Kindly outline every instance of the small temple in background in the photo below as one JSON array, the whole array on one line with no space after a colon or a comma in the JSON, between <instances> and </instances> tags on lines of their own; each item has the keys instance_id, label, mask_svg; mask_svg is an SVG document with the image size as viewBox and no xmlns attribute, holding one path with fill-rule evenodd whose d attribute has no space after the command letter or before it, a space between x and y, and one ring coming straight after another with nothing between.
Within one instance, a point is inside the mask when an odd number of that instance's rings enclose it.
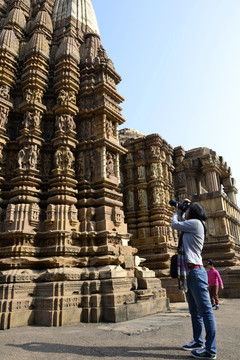
<instances>
[{"instance_id":1,"label":"small temple in background","mask_svg":"<svg viewBox=\"0 0 240 360\"><path fill-rule=\"evenodd\" d=\"M178 235L170 226L172 209L168 204L171 197L181 201L186 195L194 201L200 201L206 207L208 214L208 231L203 259L211 258L215 260L225 283L224 296L240 296L239 276L240 272L240 243L239 238L240 212L236 203L236 186L228 165L213 150L202 148L186 151L180 147L174 149L157 134L145 136L138 131L127 129L119 131L118 127L124 123L120 105L124 99L116 90L121 79L101 42L97 21L91 0L0 0L0 329L31 325L58 326L81 322L122 321L167 310L170 301L184 301L184 296L169 275L170 256L176 251Z\"/></svg>"},{"instance_id":2,"label":"small temple in background","mask_svg":"<svg viewBox=\"0 0 240 360\"><path fill-rule=\"evenodd\" d=\"M168 298L172 301L185 301L184 293L178 290L177 282L169 277L170 258L176 251L178 238L176 232L171 229L172 208L169 204L169 199L173 198L182 201L186 198L202 203L206 208L208 218L206 222L207 232L203 252L203 259L206 263L207 259L213 259L224 281L224 289L221 295L227 297L240 297L239 277L240 273L240 210L237 205L236 195L237 191L235 180L231 175L231 169L221 156L217 155L213 150L206 148L198 148L186 151L180 146L173 149L169 144L158 135L154 134L140 137L139 133L130 129L121 129L120 134L120 142L129 152L122 156L121 167L124 198L124 209L128 230L132 235L131 244L138 249L138 255L146 259L144 265L155 271L156 276L161 279L163 285L166 289Z\"/></svg>"}]
</instances>

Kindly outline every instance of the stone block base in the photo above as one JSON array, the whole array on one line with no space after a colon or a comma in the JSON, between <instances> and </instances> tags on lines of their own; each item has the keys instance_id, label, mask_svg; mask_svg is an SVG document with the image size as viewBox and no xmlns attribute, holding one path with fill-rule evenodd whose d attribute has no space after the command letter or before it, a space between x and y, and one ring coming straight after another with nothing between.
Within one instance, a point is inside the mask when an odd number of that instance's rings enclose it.
<instances>
[{"instance_id":1,"label":"stone block base","mask_svg":"<svg viewBox=\"0 0 240 360\"><path fill-rule=\"evenodd\" d=\"M144 301L139 303L124 305L119 307L111 308L107 308L103 310L103 320L106 322L119 322L126 321L161 312L167 311L169 308L169 301L166 297L162 299Z\"/></svg>"},{"instance_id":2,"label":"stone block base","mask_svg":"<svg viewBox=\"0 0 240 360\"><path fill-rule=\"evenodd\" d=\"M33 273L26 271L26 277L19 279L15 277L7 276L3 275L4 283L0 284L0 329L7 329L15 327L32 325L49 326L60 326L85 322L121 322L167 310L170 305L166 296L166 291L162 287L159 279L149 277L144 281L143 273L141 279L134 277L120 277L125 273L110 267L101 272L94 269L88 274L78 269L72 270L66 269L54 270L52 272L47 272L47 278L54 281L36 281L37 279L42 280L46 278L46 274ZM119 277L112 278L112 274L119 275ZM34 277L27 276L29 272ZM53 279L64 279L58 281Z\"/></svg>"},{"instance_id":3,"label":"stone block base","mask_svg":"<svg viewBox=\"0 0 240 360\"><path fill-rule=\"evenodd\" d=\"M224 289L219 292L220 297L227 298L240 298L240 280L239 282L240 276L240 266L232 266L234 267L230 267L222 269L218 268L218 270L222 278L224 286Z\"/></svg>"},{"instance_id":4,"label":"stone block base","mask_svg":"<svg viewBox=\"0 0 240 360\"><path fill-rule=\"evenodd\" d=\"M185 302L186 300L184 292L178 289L178 283L177 279L173 279L170 277L162 277L161 280L162 285L166 290L167 296L171 303L178 302Z\"/></svg>"}]
</instances>

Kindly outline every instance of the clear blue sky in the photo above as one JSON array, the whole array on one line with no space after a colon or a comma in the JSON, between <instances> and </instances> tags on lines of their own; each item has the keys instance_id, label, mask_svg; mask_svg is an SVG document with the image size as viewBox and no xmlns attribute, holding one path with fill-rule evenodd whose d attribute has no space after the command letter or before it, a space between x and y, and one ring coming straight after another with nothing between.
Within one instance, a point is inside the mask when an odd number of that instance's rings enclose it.
<instances>
[{"instance_id":1,"label":"clear blue sky","mask_svg":"<svg viewBox=\"0 0 240 360\"><path fill-rule=\"evenodd\" d=\"M125 98L122 115L127 119L124 126L142 131L146 135L157 132L174 147L181 145L187 150L197 147L208 147L214 150L228 162L240 191L240 166L239 162L240 146L240 28L240 0L92 0L99 26L103 46L114 63L116 70L122 77L122 81L118 88L119 93Z\"/></svg>"}]
</instances>

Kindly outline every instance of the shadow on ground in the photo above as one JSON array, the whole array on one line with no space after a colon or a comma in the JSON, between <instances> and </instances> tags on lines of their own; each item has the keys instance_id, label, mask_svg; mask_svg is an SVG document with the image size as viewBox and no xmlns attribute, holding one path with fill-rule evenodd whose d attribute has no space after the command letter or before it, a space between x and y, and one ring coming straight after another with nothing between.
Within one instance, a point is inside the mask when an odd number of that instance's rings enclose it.
<instances>
[{"instance_id":1,"label":"shadow on ground","mask_svg":"<svg viewBox=\"0 0 240 360\"><path fill-rule=\"evenodd\" d=\"M22 349L22 350L39 353L69 354L75 354L88 357L95 357L104 358L108 357L110 358L121 357L128 358L126 357L146 358L148 357L162 359L182 359L184 355L172 355L166 353L169 351L179 350L179 348L167 347L126 347L118 346L114 347L94 346L85 346L67 345L56 343L29 342L24 344L15 345L11 344L6 344L9 346Z\"/></svg>"}]
</instances>

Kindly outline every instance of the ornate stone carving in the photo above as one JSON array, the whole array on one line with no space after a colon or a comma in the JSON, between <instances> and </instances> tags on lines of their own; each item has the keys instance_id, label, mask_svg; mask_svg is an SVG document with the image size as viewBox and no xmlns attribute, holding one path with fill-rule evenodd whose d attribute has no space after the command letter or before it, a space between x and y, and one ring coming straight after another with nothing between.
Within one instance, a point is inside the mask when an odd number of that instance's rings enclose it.
<instances>
[{"instance_id":1,"label":"ornate stone carving","mask_svg":"<svg viewBox=\"0 0 240 360\"><path fill-rule=\"evenodd\" d=\"M159 171L158 164L156 163L152 163L150 166L150 173L151 177L155 179L156 178L159 176Z\"/></svg>"},{"instance_id":2,"label":"ornate stone carving","mask_svg":"<svg viewBox=\"0 0 240 360\"><path fill-rule=\"evenodd\" d=\"M40 211L39 205L34 203L30 205L30 217L29 221L31 225L37 225L39 221L39 217Z\"/></svg>"},{"instance_id":3,"label":"ornate stone carving","mask_svg":"<svg viewBox=\"0 0 240 360\"><path fill-rule=\"evenodd\" d=\"M34 104L36 102L42 103L43 91L39 89L27 89L25 92L25 101L28 103Z\"/></svg>"},{"instance_id":4,"label":"ornate stone carving","mask_svg":"<svg viewBox=\"0 0 240 360\"><path fill-rule=\"evenodd\" d=\"M57 103L61 105L67 105L68 103L69 102L73 104L76 104L76 96L74 92L72 91L68 91L61 89L57 99Z\"/></svg>"},{"instance_id":5,"label":"ornate stone carving","mask_svg":"<svg viewBox=\"0 0 240 360\"><path fill-rule=\"evenodd\" d=\"M56 126L57 130L63 131L65 132L72 131L76 129L76 125L74 121L73 116L68 114L64 114L62 115L56 116Z\"/></svg>"},{"instance_id":6,"label":"ornate stone carving","mask_svg":"<svg viewBox=\"0 0 240 360\"><path fill-rule=\"evenodd\" d=\"M115 130L113 122L110 120L106 120L106 133L108 138L113 137L115 137Z\"/></svg>"},{"instance_id":7,"label":"ornate stone carving","mask_svg":"<svg viewBox=\"0 0 240 360\"><path fill-rule=\"evenodd\" d=\"M138 178L141 179L145 179L145 167L144 166L140 166L137 168L138 174Z\"/></svg>"},{"instance_id":8,"label":"ornate stone carving","mask_svg":"<svg viewBox=\"0 0 240 360\"><path fill-rule=\"evenodd\" d=\"M110 177L115 175L115 159L116 159L115 155L110 152L107 152L106 155L106 169L107 177Z\"/></svg>"},{"instance_id":9,"label":"ornate stone carving","mask_svg":"<svg viewBox=\"0 0 240 360\"><path fill-rule=\"evenodd\" d=\"M159 188L155 187L153 189L153 205L156 206L160 205L161 201L161 190Z\"/></svg>"},{"instance_id":10,"label":"ornate stone carving","mask_svg":"<svg viewBox=\"0 0 240 360\"><path fill-rule=\"evenodd\" d=\"M39 151L37 145L31 145L21 149L18 153L18 165L19 169L26 170L35 169L37 168Z\"/></svg>"},{"instance_id":11,"label":"ornate stone carving","mask_svg":"<svg viewBox=\"0 0 240 360\"><path fill-rule=\"evenodd\" d=\"M120 226L122 222L123 218L123 213L118 207L114 207L112 211L113 213L113 221L115 225L116 226Z\"/></svg>"},{"instance_id":12,"label":"ornate stone carving","mask_svg":"<svg viewBox=\"0 0 240 360\"><path fill-rule=\"evenodd\" d=\"M5 128L7 122L9 110L8 108L1 106L0 107L0 126L1 128Z\"/></svg>"},{"instance_id":13,"label":"ornate stone carving","mask_svg":"<svg viewBox=\"0 0 240 360\"><path fill-rule=\"evenodd\" d=\"M113 321L119 313L122 320L126 320L129 303L132 313L139 315L157 312L162 307L166 308L166 297L160 282L151 274L142 271L134 259L135 249L128 245L130 238L124 218L119 170L120 156L126 152L118 141L118 125L123 123L120 104L123 99L117 92L116 85L121 80L101 44L90 0L38 0L14 0L4 7L4 17L0 24L0 44L1 84L11 84L11 103L8 89L0 86L0 166L2 146L4 149L4 160L0 170L2 209L0 206L0 266L1 270L0 298L5 305L0 307L0 328L25 325L32 321L50 326L80 321L101 321L103 312L105 321ZM147 179L149 163L145 164L145 148L141 146L139 162L135 165L132 157L131 171L134 182L139 165L139 176L144 178L140 186L146 186L145 202L147 202ZM140 187L129 186L129 216L133 217L139 212L146 218L145 233L149 234L147 227L147 212L140 193L141 207L134 212L134 196ZM13 24L14 29L5 29L12 11L20 14L23 25ZM137 232L134 218L132 232ZM68 11L63 11L63 4L67 4ZM121 313L123 303L127 311ZM41 316L36 315L41 309ZM153 288L151 280L155 281Z\"/></svg>"},{"instance_id":14,"label":"ornate stone carving","mask_svg":"<svg viewBox=\"0 0 240 360\"><path fill-rule=\"evenodd\" d=\"M35 112L29 112L29 111L25 113L23 122L24 128L31 130L37 129L38 130L40 129L41 117L42 117L40 111L35 110Z\"/></svg>"},{"instance_id":15,"label":"ornate stone carving","mask_svg":"<svg viewBox=\"0 0 240 360\"><path fill-rule=\"evenodd\" d=\"M146 191L145 189L142 189L138 190L138 198L139 206L142 207L146 208L147 206L147 196Z\"/></svg>"},{"instance_id":16,"label":"ornate stone carving","mask_svg":"<svg viewBox=\"0 0 240 360\"><path fill-rule=\"evenodd\" d=\"M0 97L5 98L3 99L9 100L10 98L10 87L6 85L2 85L1 87L0 85Z\"/></svg>"},{"instance_id":17,"label":"ornate stone carving","mask_svg":"<svg viewBox=\"0 0 240 360\"><path fill-rule=\"evenodd\" d=\"M57 150L55 153L54 157L55 159L55 165L57 169L64 170L72 169L72 165L74 161L74 156L70 149L71 148L65 147L67 148L62 148Z\"/></svg>"},{"instance_id":18,"label":"ornate stone carving","mask_svg":"<svg viewBox=\"0 0 240 360\"><path fill-rule=\"evenodd\" d=\"M140 149L139 151L138 149L138 159L140 160L144 160L145 159L145 155L144 150Z\"/></svg>"},{"instance_id":19,"label":"ornate stone carving","mask_svg":"<svg viewBox=\"0 0 240 360\"><path fill-rule=\"evenodd\" d=\"M160 155L161 152L159 147L158 146L154 146L154 145L150 147L150 153L152 157L156 157Z\"/></svg>"},{"instance_id":20,"label":"ornate stone carving","mask_svg":"<svg viewBox=\"0 0 240 360\"><path fill-rule=\"evenodd\" d=\"M55 219L55 205L51 204L49 204L47 208L47 214L46 212L47 218L47 220L51 221L52 223Z\"/></svg>"}]
</instances>

